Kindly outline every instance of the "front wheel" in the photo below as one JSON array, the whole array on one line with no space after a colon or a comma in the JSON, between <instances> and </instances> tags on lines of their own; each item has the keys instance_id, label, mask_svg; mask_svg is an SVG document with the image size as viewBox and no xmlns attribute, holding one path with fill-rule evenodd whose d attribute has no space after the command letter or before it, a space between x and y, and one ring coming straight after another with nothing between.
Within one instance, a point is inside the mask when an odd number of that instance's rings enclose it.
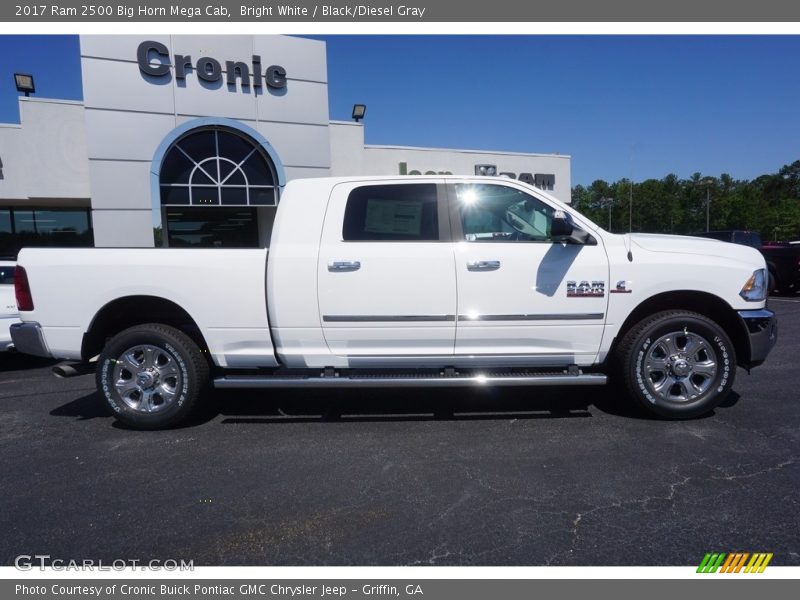
<instances>
[{"instance_id":1,"label":"front wheel","mask_svg":"<svg viewBox=\"0 0 800 600\"><path fill-rule=\"evenodd\" d=\"M736 367L735 351L729 337L718 324L702 315L686 311L664 311L646 318L629 330L620 343L616 357L623 385L630 396L650 413L660 417L675 419L685 419L697 417L709 412L719 405L732 388Z\"/></svg>"},{"instance_id":2,"label":"front wheel","mask_svg":"<svg viewBox=\"0 0 800 600\"><path fill-rule=\"evenodd\" d=\"M123 331L110 340L99 357L97 373L97 387L109 407L120 422L137 429L157 429L176 425L187 418L198 405L209 381L209 366L197 344L188 336L175 328L159 324L146 324L133 327Z\"/></svg>"}]
</instances>

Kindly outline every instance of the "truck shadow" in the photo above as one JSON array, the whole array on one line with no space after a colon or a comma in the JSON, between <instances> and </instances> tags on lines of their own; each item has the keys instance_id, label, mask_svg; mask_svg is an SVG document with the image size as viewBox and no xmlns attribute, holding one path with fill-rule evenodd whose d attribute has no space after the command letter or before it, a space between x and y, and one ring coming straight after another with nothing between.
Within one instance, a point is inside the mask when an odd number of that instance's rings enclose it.
<instances>
[{"instance_id":1,"label":"truck shadow","mask_svg":"<svg viewBox=\"0 0 800 600\"><path fill-rule=\"evenodd\" d=\"M110 410L108 410L101 397L97 392L93 392L73 400L50 411L50 416L65 417L70 417L80 421L88 420L96 418L107 418L112 416Z\"/></svg>"},{"instance_id":2,"label":"truck shadow","mask_svg":"<svg viewBox=\"0 0 800 600\"><path fill-rule=\"evenodd\" d=\"M239 391L235 394L217 392L215 400L223 424L260 423L288 423L306 421L398 421L541 419L587 418L593 416L590 408L594 406L603 412L636 418L645 416L635 408L624 402L617 402L610 390L599 388L589 391L585 388L497 388L474 390L455 388L431 390L360 390L356 392L339 391L322 393L291 391L275 392Z\"/></svg>"},{"instance_id":3,"label":"truck shadow","mask_svg":"<svg viewBox=\"0 0 800 600\"><path fill-rule=\"evenodd\" d=\"M611 387L589 389L583 388L500 388L476 390L453 389L421 390L376 390L349 392L341 390L311 393L304 391L263 392L243 390L214 393L206 407L177 429L196 426L219 419L222 424L287 424L305 422L455 421L462 420L517 420L591 418L598 412L624 418L652 420L651 416L629 402ZM97 392L73 400L52 410L50 416L72 418L81 421L112 416ZM741 397L733 391L719 407L724 409L734 406ZM114 428L130 429L115 421ZM701 419L713 416L713 412Z\"/></svg>"},{"instance_id":4,"label":"truck shadow","mask_svg":"<svg viewBox=\"0 0 800 600\"><path fill-rule=\"evenodd\" d=\"M25 371L35 369L39 369L55 365L60 361L54 359L40 358L12 351L0 353L0 373L18 371Z\"/></svg>"}]
</instances>

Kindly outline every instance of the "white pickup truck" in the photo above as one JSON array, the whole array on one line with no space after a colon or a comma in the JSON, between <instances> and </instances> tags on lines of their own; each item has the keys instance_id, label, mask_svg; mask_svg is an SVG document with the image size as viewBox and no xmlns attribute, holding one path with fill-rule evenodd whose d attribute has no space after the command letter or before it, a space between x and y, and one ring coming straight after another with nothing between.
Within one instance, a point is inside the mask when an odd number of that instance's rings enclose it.
<instances>
[{"instance_id":1,"label":"white pickup truck","mask_svg":"<svg viewBox=\"0 0 800 600\"><path fill-rule=\"evenodd\" d=\"M547 194L521 182L503 178L426 176L294 180L286 186L278 209L270 249L25 249L19 254L15 285L22 322L11 329L18 351L79 362L60 373L95 371L99 392L121 422L141 429L171 426L186 418L210 388L482 386L499 385L593 385L606 383L609 374L628 395L658 417L689 418L711 411L732 388L737 364L749 369L763 362L777 339L775 315L767 309L765 259L753 248L706 239L660 235L613 235Z\"/></svg>"}]
</instances>

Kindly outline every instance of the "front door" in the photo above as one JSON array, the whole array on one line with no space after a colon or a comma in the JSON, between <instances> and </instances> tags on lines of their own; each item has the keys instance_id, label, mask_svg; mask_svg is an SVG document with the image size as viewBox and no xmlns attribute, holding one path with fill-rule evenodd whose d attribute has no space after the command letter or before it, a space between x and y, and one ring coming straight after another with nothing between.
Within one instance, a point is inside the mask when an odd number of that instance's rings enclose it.
<instances>
[{"instance_id":1,"label":"front door","mask_svg":"<svg viewBox=\"0 0 800 600\"><path fill-rule=\"evenodd\" d=\"M609 270L608 261L600 238L593 246L553 242L549 233L555 207L514 183L465 183L450 184L453 234L459 241L456 246L456 264L458 299L456 355L499 355L498 364L591 364L600 346L606 313Z\"/></svg>"},{"instance_id":2,"label":"front door","mask_svg":"<svg viewBox=\"0 0 800 600\"><path fill-rule=\"evenodd\" d=\"M349 182L334 186L325 217L318 266L318 293L320 317L326 341L331 352L338 356L347 357L349 366L379 366L384 363L412 365L439 364L442 357L452 357L455 339L456 299L456 279L445 188L441 181L427 179L419 182Z\"/></svg>"}]
</instances>

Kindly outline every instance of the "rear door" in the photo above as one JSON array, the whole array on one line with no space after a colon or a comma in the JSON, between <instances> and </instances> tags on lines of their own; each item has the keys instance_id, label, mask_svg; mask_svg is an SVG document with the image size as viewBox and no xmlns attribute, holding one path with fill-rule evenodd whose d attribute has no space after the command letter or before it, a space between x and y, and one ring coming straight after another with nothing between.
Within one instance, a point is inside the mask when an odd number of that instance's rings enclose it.
<instances>
[{"instance_id":1,"label":"rear door","mask_svg":"<svg viewBox=\"0 0 800 600\"><path fill-rule=\"evenodd\" d=\"M422 365L438 363L442 357L452 357L455 339L456 287L453 244L450 240L450 224L447 211L446 190L441 180L424 179L419 181L373 182L351 182L335 185L330 198L323 227L318 266L318 294L320 318L328 347L333 354L348 357L349 366L381 365L388 361L393 364Z\"/></svg>"}]
</instances>

